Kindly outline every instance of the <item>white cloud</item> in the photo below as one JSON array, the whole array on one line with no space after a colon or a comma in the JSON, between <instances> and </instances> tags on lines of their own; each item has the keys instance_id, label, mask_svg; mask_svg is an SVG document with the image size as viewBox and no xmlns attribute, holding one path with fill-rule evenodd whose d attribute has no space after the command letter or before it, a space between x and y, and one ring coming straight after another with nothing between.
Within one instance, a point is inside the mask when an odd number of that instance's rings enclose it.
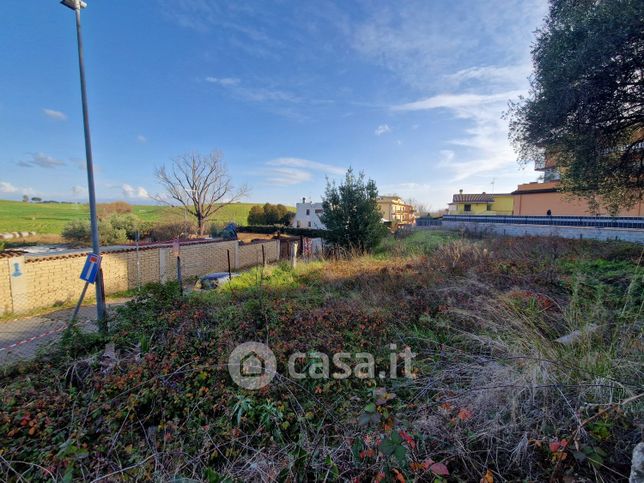
<instances>
[{"instance_id":1,"label":"white cloud","mask_svg":"<svg viewBox=\"0 0 644 483\"><path fill-rule=\"evenodd\" d=\"M346 171L345 167L340 167L333 165L322 163L300 158L288 157L282 157L284 158L279 158L268 161L266 164L270 166L284 166L302 168L323 172L336 175L343 175Z\"/></svg>"},{"instance_id":2,"label":"white cloud","mask_svg":"<svg viewBox=\"0 0 644 483\"><path fill-rule=\"evenodd\" d=\"M275 167L270 170L270 174L267 179L272 183L279 185L293 185L302 183L308 181L312 178L312 174L309 172L301 169L286 167Z\"/></svg>"},{"instance_id":3,"label":"white cloud","mask_svg":"<svg viewBox=\"0 0 644 483\"><path fill-rule=\"evenodd\" d=\"M123 194L126 198L139 198L144 199L149 198L149 194L146 189L140 186L134 187L126 183L121 185L121 190Z\"/></svg>"},{"instance_id":4,"label":"white cloud","mask_svg":"<svg viewBox=\"0 0 644 483\"><path fill-rule=\"evenodd\" d=\"M501 101L505 106L508 101L522 95L526 94L526 90L515 90L500 93L484 95L480 94L465 93L461 94L441 94L417 101L392 107L395 111L413 111L443 108L464 112L478 107L493 104L497 104Z\"/></svg>"},{"instance_id":5,"label":"white cloud","mask_svg":"<svg viewBox=\"0 0 644 483\"><path fill-rule=\"evenodd\" d=\"M256 87L243 85L240 79L234 78L226 78L206 77L205 81L216 85L228 90L234 95L240 99L252 102L274 102L299 103L303 99L293 94L277 89L266 87Z\"/></svg>"},{"instance_id":6,"label":"white cloud","mask_svg":"<svg viewBox=\"0 0 644 483\"><path fill-rule=\"evenodd\" d=\"M385 124L381 124L375 129L374 133L376 136L380 136L384 134L392 132L391 131L391 129L389 125Z\"/></svg>"},{"instance_id":7,"label":"white cloud","mask_svg":"<svg viewBox=\"0 0 644 483\"><path fill-rule=\"evenodd\" d=\"M220 78L208 76L205 79L207 82L217 84L224 87L236 86L240 83L240 79L236 78L230 78L228 77L224 78Z\"/></svg>"},{"instance_id":8,"label":"white cloud","mask_svg":"<svg viewBox=\"0 0 644 483\"><path fill-rule=\"evenodd\" d=\"M73 185L71 189L73 195L75 196L79 196L84 195L87 193L87 189L85 187L78 185Z\"/></svg>"},{"instance_id":9,"label":"white cloud","mask_svg":"<svg viewBox=\"0 0 644 483\"><path fill-rule=\"evenodd\" d=\"M64 161L54 158L41 152L37 153L30 153L30 159L19 161L18 165L22 167L41 167L50 169L66 165Z\"/></svg>"},{"instance_id":10,"label":"white cloud","mask_svg":"<svg viewBox=\"0 0 644 483\"><path fill-rule=\"evenodd\" d=\"M313 172L319 172L334 175L341 175L345 173L345 168L333 165L322 163L300 158L288 157L284 157L271 160L264 163L269 166L268 173L268 179L270 182L282 185L292 185L302 183L313 179Z\"/></svg>"},{"instance_id":11,"label":"white cloud","mask_svg":"<svg viewBox=\"0 0 644 483\"><path fill-rule=\"evenodd\" d=\"M48 117L54 120L60 121L64 121L67 120L67 115L64 113L60 111L55 110L46 108L43 108L43 113Z\"/></svg>"},{"instance_id":12,"label":"white cloud","mask_svg":"<svg viewBox=\"0 0 644 483\"><path fill-rule=\"evenodd\" d=\"M32 188L30 187L20 187L16 186L9 182L0 181L0 193L9 194L19 194L34 195L38 193Z\"/></svg>"},{"instance_id":13,"label":"white cloud","mask_svg":"<svg viewBox=\"0 0 644 483\"><path fill-rule=\"evenodd\" d=\"M8 182L0 181L0 192L5 193L15 193L19 191L17 187Z\"/></svg>"},{"instance_id":14,"label":"white cloud","mask_svg":"<svg viewBox=\"0 0 644 483\"><path fill-rule=\"evenodd\" d=\"M148 139L144 135L140 134L139 133L136 138L138 142L143 144L146 143L147 143Z\"/></svg>"},{"instance_id":15,"label":"white cloud","mask_svg":"<svg viewBox=\"0 0 644 483\"><path fill-rule=\"evenodd\" d=\"M512 90L493 94L476 94L470 93L437 95L414 102L392 107L397 111L414 111L438 109L444 109L457 118L465 120L470 124L463 131L463 135L449 139L448 143L461 148L458 153L452 150L442 150L439 165L450 169L454 175L453 181L460 181L475 175L516 167L516 157L507 139L508 123L501 116L507 108L507 101L526 92L523 90Z\"/></svg>"},{"instance_id":16,"label":"white cloud","mask_svg":"<svg viewBox=\"0 0 644 483\"><path fill-rule=\"evenodd\" d=\"M351 43L354 49L368 60L389 70L408 85L421 90L434 89L445 84L445 73L456 71L471 63L473 52L480 51L484 45L486 53L496 53L495 60L502 67L529 63L529 50L527 46L532 38L532 33L546 13L547 0L505 0L503 9L499 9L497 0L479 0L475 2L431 2L423 0L410 0L393 6L385 2L372 4L361 21L353 28ZM465 73L471 76L493 76L498 80L502 72L483 66L482 70ZM506 74L516 75L508 70Z\"/></svg>"},{"instance_id":17,"label":"white cloud","mask_svg":"<svg viewBox=\"0 0 644 483\"><path fill-rule=\"evenodd\" d=\"M501 66L475 66L460 70L452 74L445 76L446 80L457 85L464 84L470 81L484 81L488 86L495 85L515 85L525 83L531 71L531 64L527 63L522 64Z\"/></svg>"}]
</instances>

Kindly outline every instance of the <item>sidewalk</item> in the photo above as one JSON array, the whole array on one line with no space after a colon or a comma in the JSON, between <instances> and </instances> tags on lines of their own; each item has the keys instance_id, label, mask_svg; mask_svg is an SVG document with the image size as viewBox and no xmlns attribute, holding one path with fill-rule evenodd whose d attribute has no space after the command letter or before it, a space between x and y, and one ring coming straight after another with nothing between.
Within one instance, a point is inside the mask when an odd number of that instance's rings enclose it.
<instances>
[{"instance_id":1,"label":"sidewalk","mask_svg":"<svg viewBox=\"0 0 644 483\"><path fill-rule=\"evenodd\" d=\"M33 358L37 353L38 349L43 348L59 340L71 317L74 309L65 309L46 314L8 321L0 323L0 366L21 360ZM78 316L78 326L83 330L89 332L97 332L96 317L96 305L81 306ZM114 300L107 303L108 310L113 310L113 308L126 302L128 299Z\"/></svg>"}]
</instances>

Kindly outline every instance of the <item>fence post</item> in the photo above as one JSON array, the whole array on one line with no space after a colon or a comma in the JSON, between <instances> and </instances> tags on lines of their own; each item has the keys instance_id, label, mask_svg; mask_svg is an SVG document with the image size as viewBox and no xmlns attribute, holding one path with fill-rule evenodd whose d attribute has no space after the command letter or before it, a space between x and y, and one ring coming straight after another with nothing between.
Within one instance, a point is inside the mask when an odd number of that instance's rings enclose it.
<instances>
[{"instance_id":1,"label":"fence post","mask_svg":"<svg viewBox=\"0 0 644 483\"><path fill-rule=\"evenodd\" d=\"M290 255L290 259L291 267L296 269L297 261L298 242L294 241L296 242L292 242L292 249Z\"/></svg>"}]
</instances>

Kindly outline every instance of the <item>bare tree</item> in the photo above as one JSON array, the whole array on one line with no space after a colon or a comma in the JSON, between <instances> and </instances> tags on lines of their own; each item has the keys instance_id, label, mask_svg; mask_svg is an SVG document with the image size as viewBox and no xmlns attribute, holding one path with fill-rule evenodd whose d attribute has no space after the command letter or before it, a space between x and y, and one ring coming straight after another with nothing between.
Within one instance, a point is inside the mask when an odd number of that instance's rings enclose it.
<instances>
[{"instance_id":1,"label":"bare tree","mask_svg":"<svg viewBox=\"0 0 644 483\"><path fill-rule=\"evenodd\" d=\"M226 205L236 202L248 194L248 189L245 184L235 190L220 152L214 151L205 155L198 153L187 153L174 158L169 167L163 166L157 169L155 173L157 179L166 191L166 195L157 195L152 198L170 206L177 202L183 206L186 211L196 218L199 235L205 235L206 221Z\"/></svg>"},{"instance_id":2,"label":"bare tree","mask_svg":"<svg viewBox=\"0 0 644 483\"><path fill-rule=\"evenodd\" d=\"M419 201L414 198L408 198L405 202L413 207L417 216L424 216L429 213L431 209L431 205L427 205L424 203Z\"/></svg>"}]
</instances>

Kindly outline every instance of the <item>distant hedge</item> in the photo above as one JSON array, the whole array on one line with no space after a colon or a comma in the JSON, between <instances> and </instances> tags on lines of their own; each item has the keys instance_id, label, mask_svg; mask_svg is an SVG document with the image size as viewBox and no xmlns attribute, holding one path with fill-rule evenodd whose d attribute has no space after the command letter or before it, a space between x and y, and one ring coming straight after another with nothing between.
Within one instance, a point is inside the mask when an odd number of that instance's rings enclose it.
<instances>
[{"instance_id":1,"label":"distant hedge","mask_svg":"<svg viewBox=\"0 0 644 483\"><path fill-rule=\"evenodd\" d=\"M304 228L299 228L286 226L272 225L268 226L264 225L255 225L253 226L241 226L237 227L238 232L245 233L274 234L282 234L296 236L302 236L312 238L328 238L328 230Z\"/></svg>"}]
</instances>

